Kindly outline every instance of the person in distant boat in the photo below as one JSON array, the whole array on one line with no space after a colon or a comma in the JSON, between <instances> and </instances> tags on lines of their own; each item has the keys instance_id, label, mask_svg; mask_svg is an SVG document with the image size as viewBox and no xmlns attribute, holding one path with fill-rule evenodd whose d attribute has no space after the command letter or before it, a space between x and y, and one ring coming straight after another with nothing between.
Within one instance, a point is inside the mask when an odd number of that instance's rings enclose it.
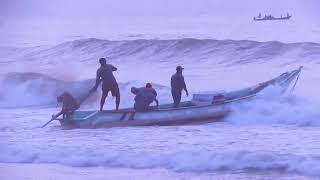
<instances>
[{"instance_id":1,"label":"person in distant boat","mask_svg":"<svg viewBox=\"0 0 320 180\"><path fill-rule=\"evenodd\" d=\"M105 102L105 100L108 95L109 91L111 91L113 97L116 97L116 110L120 109L119 108L120 102L120 93L119 89L118 84L113 74L113 71L117 71L117 68L110 64L107 64L105 58L100 58L99 61L100 65L101 65L97 71L96 76L96 81L95 85L91 91L91 92L96 91L100 83L102 82L102 95L100 103L100 111L103 111L103 107Z\"/></svg>"},{"instance_id":2,"label":"person in distant boat","mask_svg":"<svg viewBox=\"0 0 320 180\"><path fill-rule=\"evenodd\" d=\"M182 74L183 69L181 66L177 66L176 68L176 72L171 78L171 90L174 103L174 107L179 107L181 101L181 97L182 91L183 89L185 91L187 96L189 95L184 78L184 76Z\"/></svg>"},{"instance_id":3,"label":"person in distant boat","mask_svg":"<svg viewBox=\"0 0 320 180\"><path fill-rule=\"evenodd\" d=\"M135 111L140 112L146 111L154 109L155 108L150 107L151 102L155 102L157 108L159 105L159 103L157 99L156 100L157 94L157 93L153 87L152 87L151 83L147 83L145 87L139 88L132 87L131 90L132 93L136 95L134 99L135 100L134 107Z\"/></svg>"},{"instance_id":4,"label":"person in distant boat","mask_svg":"<svg viewBox=\"0 0 320 180\"><path fill-rule=\"evenodd\" d=\"M77 101L70 93L66 92L63 93L63 94L57 97L57 101L58 103L62 103L62 110L57 114L52 116L53 119L55 119L59 117L61 115L63 115L63 118L69 118L73 113L75 111L80 108L80 104Z\"/></svg>"}]
</instances>

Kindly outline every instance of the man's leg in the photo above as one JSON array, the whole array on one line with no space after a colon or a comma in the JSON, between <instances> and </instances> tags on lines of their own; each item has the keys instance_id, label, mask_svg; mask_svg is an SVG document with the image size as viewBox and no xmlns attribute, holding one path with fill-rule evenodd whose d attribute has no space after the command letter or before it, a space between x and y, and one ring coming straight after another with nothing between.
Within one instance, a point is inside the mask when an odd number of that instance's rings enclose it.
<instances>
[{"instance_id":1,"label":"man's leg","mask_svg":"<svg viewBox=\"0 0 320 180\"><path fill-rule=\"evenodd\" d=\"M119 110L120 100L120 95L116 96L116 110Z\"/></svg>"},{"instance_id":2,"label":"man's leg","mask_svg":"<svg viewBox=\"0 0 320 180\"><path fill-rule=\"evenodd\" d=\"M70 119L71 115L73 114L75 110L68 110L65 115L66 120L67 119Z\"/></svg>"},{"instance_id":3,"label":"man's leg","mask_svg":"<svg viewBox=\"0 0 320 180\"><path fill-rule=\"evenodd\" d=\"M114 88L112 91L112 95L116 97L115 104L116 102L116 110L118 111L119 110L120 100L120 91L118 87L119 86L115 87Z\"/></svg>"},{"instance_id":4,"label":"man's leg","mask_svg":"<svg viewBox=\"0 0 320 180\"><path fill-rule=\"evenodd\" d=\"M178 92L177 96L177 100L178 106L179 106L181 102L182 92L180 92L182 91Z\"/></svg>"},{"instance_id":5,"label":"man's leg","mask_svg":"<svg viewBox=\"0 0 320 180\"><path fill-rule=\"evenodd\" d=\"M104 107L105 100L108 94L107 92L103 92L102 95L100 103L100 111L104 110L103 109L103 105Z\"/></svg>"},{"instance_id":6,"label":"man's leg","mask_svg":"<svg viewBox=\"0 0 320 180\"><path fill-rule=\"evenodd\" d=\"M174 91L172 91L172 97L174 102L174 106L175 108L179 106L178 93Z\"/></svg>"}]
</instances>

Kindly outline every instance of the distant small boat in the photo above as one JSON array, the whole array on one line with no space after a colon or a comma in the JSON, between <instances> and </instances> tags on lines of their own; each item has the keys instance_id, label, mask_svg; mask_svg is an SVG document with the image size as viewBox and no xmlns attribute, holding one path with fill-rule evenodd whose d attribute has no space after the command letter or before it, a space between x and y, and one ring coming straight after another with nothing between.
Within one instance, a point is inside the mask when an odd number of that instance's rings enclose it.
<instances>
[{"instance_id":1,"label":"distant small boat","mask_svg":"<svg viewBox=\"0 0 320 180\"><path fill-rule=\"evenodd\" d=\"M183 102L179 108L174 108L172 104L163 105L158 108L160 109L143 112L135 112L131 109L124 109L117 111L112 110L108 111L77 111L72 115L70 119L55 119L60 121L61 126L72 128L103 128L131 126L145 126L162 125L166 126L171 125L199 124L220 121L231 112L231 105L242 101L246 101L255 97L260 92L267 87L275 85L281 88L282 92L286 91L294 79L298 79L302 66L301 68L284 73L277 77L268 81L256 85L251 87L229 92L217 94L195 94L192 101Z\"/></svg>"},{"instance_id":2,"label":"distant small boat","mask_svg":"<svg viewBox=\"0 0 320 180\"><path fill-rule=\"evenodd\" d=\"M289 20L292 16L287 13L287 16L283 17L282 16L278 17L275 17L271 15L267 15L269 16L265 15L264 17L261 16L261 12L258 16L253 18L254 21L261 21L276 20Z\"/></svg>"}]
</instances>

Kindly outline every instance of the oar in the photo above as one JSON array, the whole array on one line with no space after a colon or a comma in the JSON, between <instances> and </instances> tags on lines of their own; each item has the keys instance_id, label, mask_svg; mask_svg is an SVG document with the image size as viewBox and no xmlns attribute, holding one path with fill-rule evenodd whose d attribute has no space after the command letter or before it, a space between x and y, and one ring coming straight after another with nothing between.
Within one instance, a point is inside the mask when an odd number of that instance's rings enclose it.
<instances>
[{"instance_id":1,"label":"oar","mask_svg":"<svg viewBox=\"0 0 320 180\"><path fill-rule=\"evenodd\" d=\"M54 116L51 117L53 118L42 126L40 127L43 128L53 121L54 120L55 120Z\"/></svg>"}]
</instances>

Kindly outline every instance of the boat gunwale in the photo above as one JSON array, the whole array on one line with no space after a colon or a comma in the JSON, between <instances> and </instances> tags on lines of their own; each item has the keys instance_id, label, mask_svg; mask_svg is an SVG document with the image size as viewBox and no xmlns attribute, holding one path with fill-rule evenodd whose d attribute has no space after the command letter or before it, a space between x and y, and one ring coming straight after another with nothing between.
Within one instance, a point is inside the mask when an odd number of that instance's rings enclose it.
<instances>
[{"instance_id":1,"label":"boat gunwale","mask_svg":"<svg viewBox=\"0 0 320 180\"><path fill-rule=\"evenodd\" d=\"M159 112L174 111L190 109L195 109L208 107L219 106L226 104L233 103L231 102L239 101L250 98L256 96L256 93L249 95L230 100L219 103L208 104L202 105L197 105L186 107L169 108L165 109L159 109L147 111L138 112L133 109L128 109L128 111L118 111L114 110L98 111L92 111L92 113L91 114L83 118L79 118L79 120L81 119L86 120L90 118L86 118L86 117L91 116L91 117L97 114L97 112L99 112L105 114L112 114L129 113L133 113L131 112L140 113L148 113ZM191 101L185 101L188 102L193 102ZM70 119L68 120L73 120L71 119Z\"/></svg>"}]
</instances>

